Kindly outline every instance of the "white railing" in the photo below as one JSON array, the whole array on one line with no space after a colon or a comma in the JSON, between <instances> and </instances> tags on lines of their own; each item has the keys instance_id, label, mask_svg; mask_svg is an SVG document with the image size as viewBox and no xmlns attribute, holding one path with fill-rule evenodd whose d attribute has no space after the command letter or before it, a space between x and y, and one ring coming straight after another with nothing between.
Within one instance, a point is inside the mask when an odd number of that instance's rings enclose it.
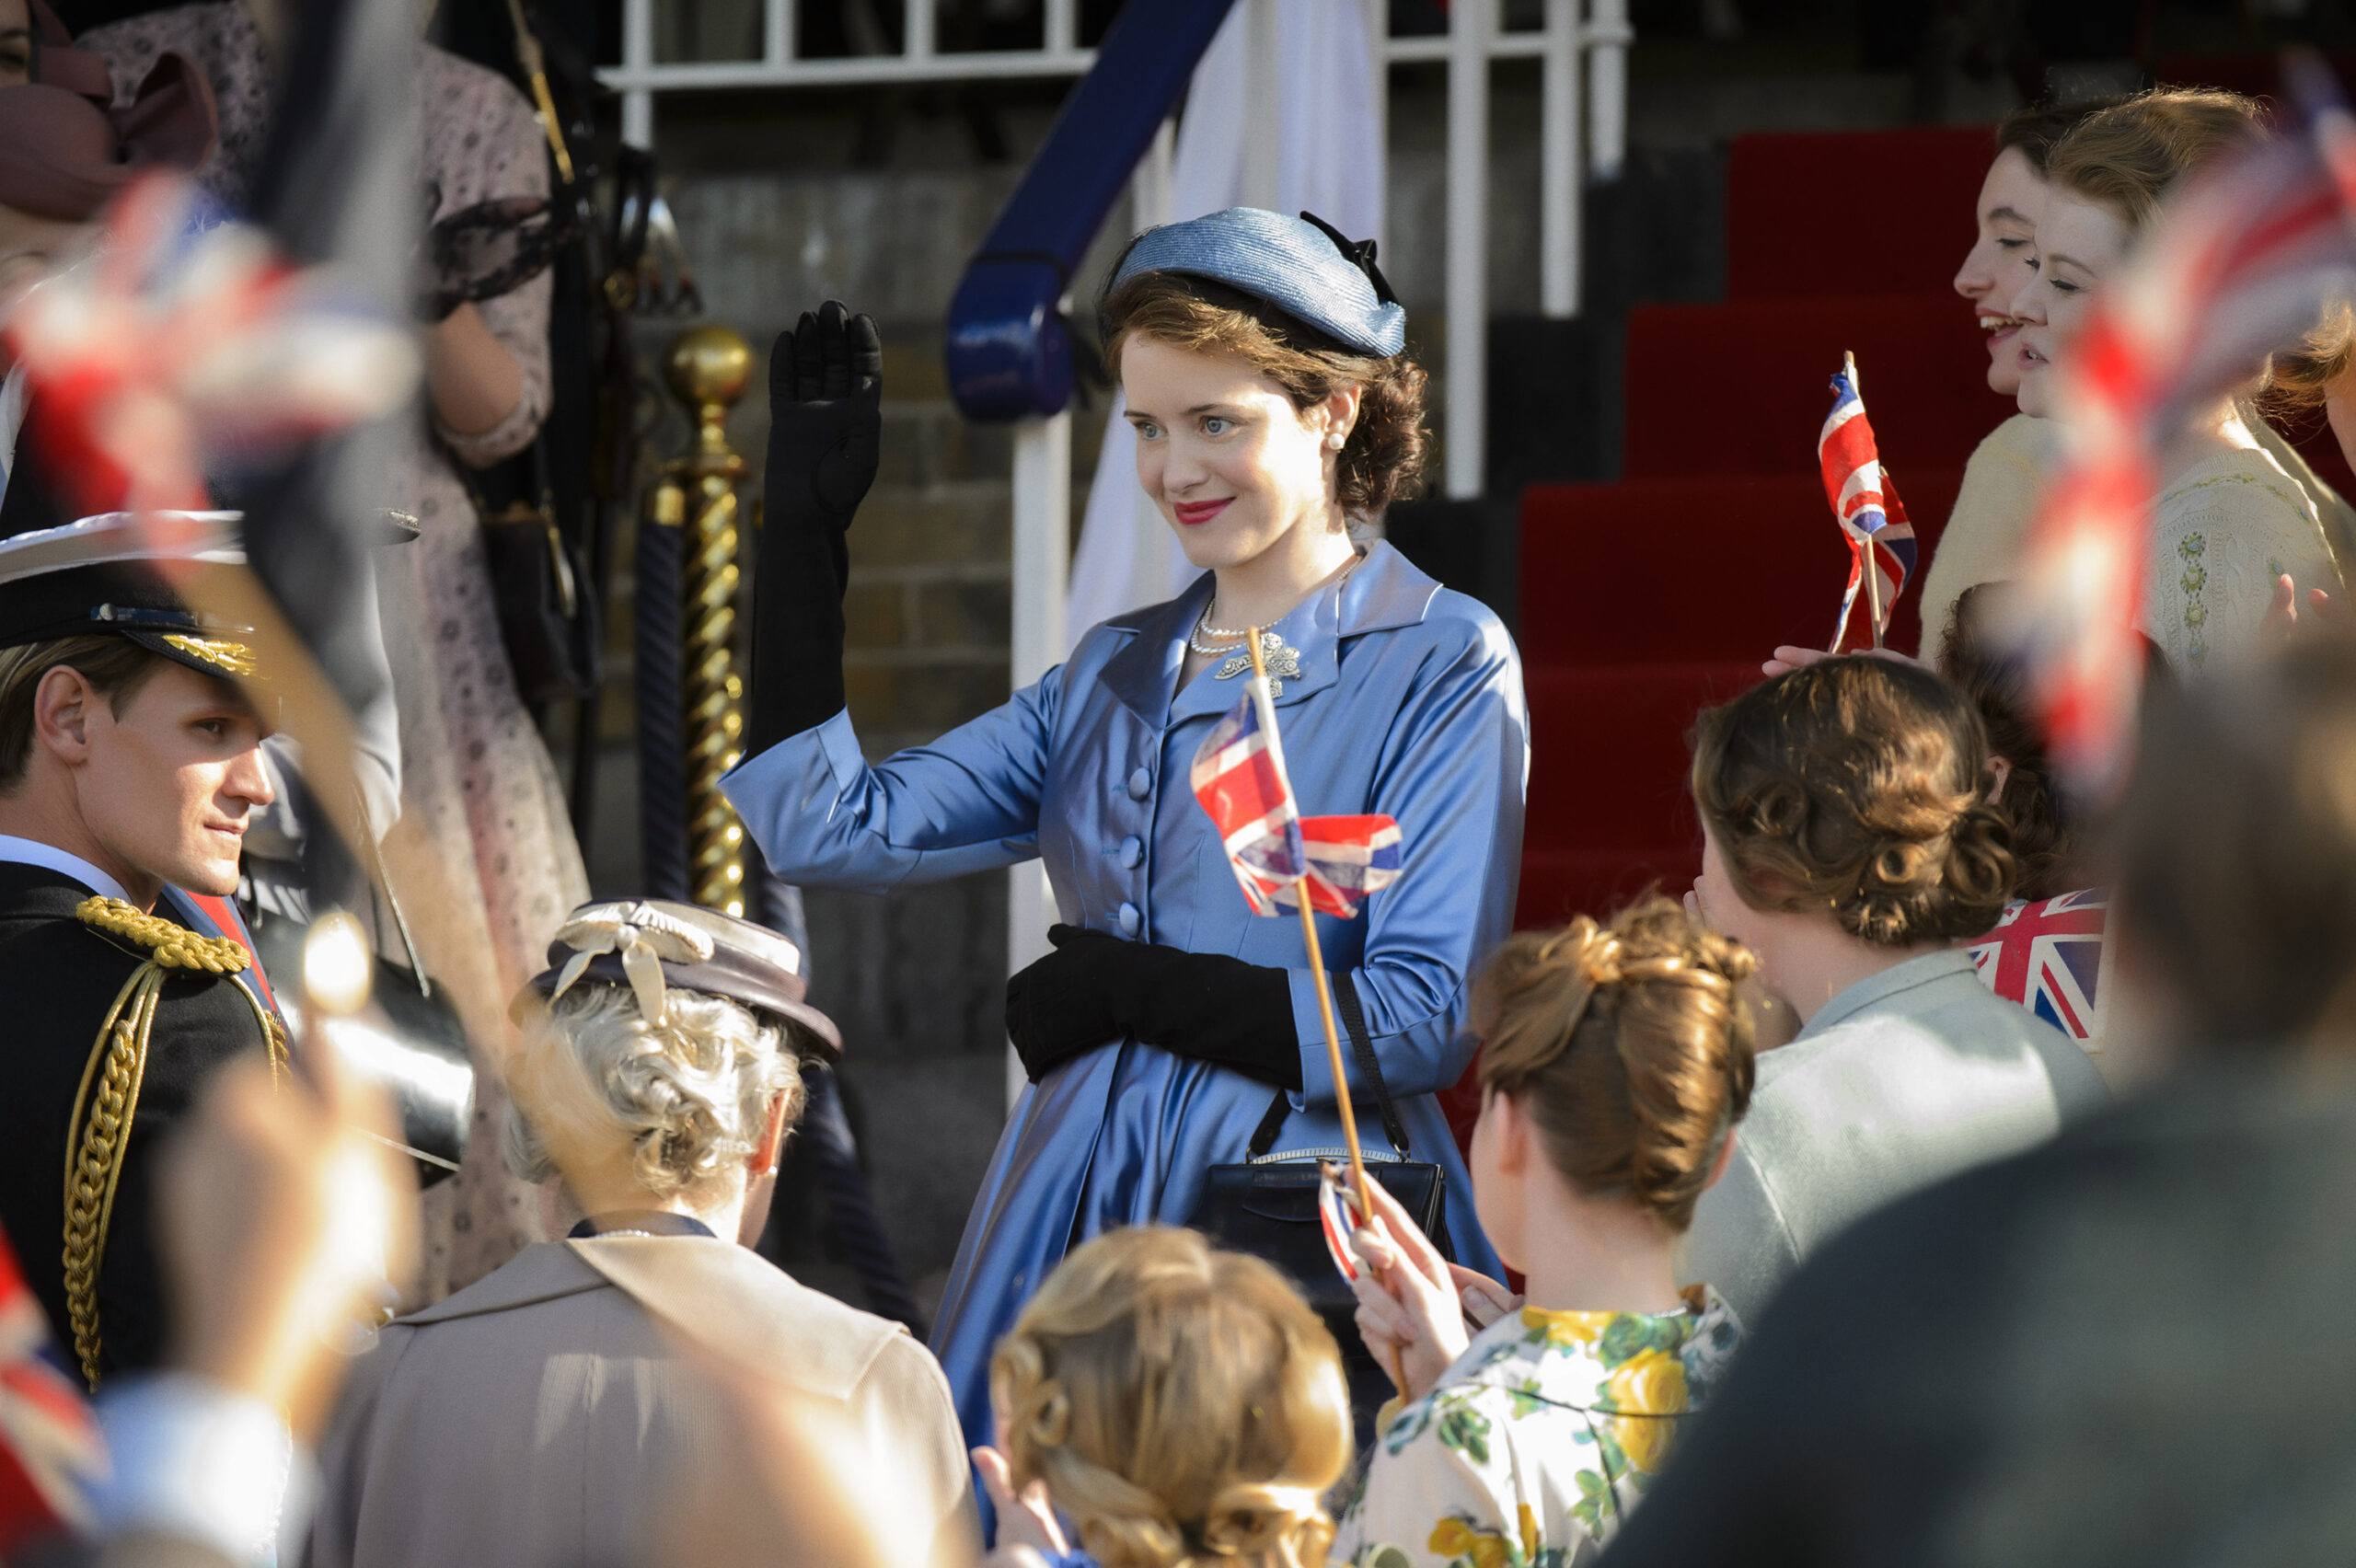
<instances>
[{"instance_id":1,"label":"white railing","mask_svg":"<svg viewBox=\"0 0 2356 1568\"><path fill-rule=\"evenodd\" d=\"M1503 31L1496 23L1497 0L1454 0L1449 34L1385 38L1389 63L1447 62L1450 68L1449 305L1484 306L1485 291L1461 294L1459 273L1485 280L1486 223L1459 235L1457 186L1468 187L1475 213L1484 213L1488 152L1484 61L1535 57L1542 62L1541 156L1541 300L1545 315L1576 316L1579 301L1579 190L1585 171L1605 179L1617 176L1624 151L1626 0L1588 0L1585 18L1580 0L1546 0L1542 28ZM623 0L623 63L600 72L602 81L621 95L623 139L642 148L654 145L656 95L697 90L875 86L902 83L1079 75L1091 68L1095 52L1078 42L1077 0L1045 0L1044 38L1039 49L942 52L935 33L936 0L903 0L903 47L898 53L810 59L795 55L799 0L762 0L762 51L757 59L669 62L655 59L656 0ZM1449 446L1479 455L1478 429L1450 418ZM1367 0L1369 18L1378 30L1388 28L1386 0ZM1460 489L1453 463L1449 494L1477 494L1477 465L1471 489ZM1587 157L1580 159L1583 118Z\"/></svg>"}]
</instances>

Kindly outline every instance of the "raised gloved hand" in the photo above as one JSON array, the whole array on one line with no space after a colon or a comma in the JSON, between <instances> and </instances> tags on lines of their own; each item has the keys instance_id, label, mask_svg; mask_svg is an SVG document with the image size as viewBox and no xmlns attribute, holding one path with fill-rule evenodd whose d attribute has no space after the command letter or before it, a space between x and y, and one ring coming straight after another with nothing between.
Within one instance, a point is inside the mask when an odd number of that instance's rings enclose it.
<instances>
[{"instance_id":1,"label":"raised gloved hand","mask_svg":"<svg viewBox=\"0 0 2356 1568\"><path fill-rule=\"evenodd\" d=\"M1298 1090L1302 1080L1288 972L1218 954L1203 954L1057 924L1048 932L1056 950L1016 974L1009 981L1006 1016L1009 1034L1033 1082L1078 1054L1131 1036L1178 1055L1219 1064L1276 1087Z\"/></svg>"},{"instance_id":2,"label":"raised gloved hand","mask_svg":"<svg viewBox=\"0 0 2356 1568\"><path fill-rule=\"evenodd\" d=\"M830 300L777 340L770 363L770 430L764 482L764 516L756 577L753 676L747 734L748 755L825 721L844 707L841 603L849 571L846 532L876 475L880 450L882 365L881 336L872 319Z\"/></svg>"}]
</instances>

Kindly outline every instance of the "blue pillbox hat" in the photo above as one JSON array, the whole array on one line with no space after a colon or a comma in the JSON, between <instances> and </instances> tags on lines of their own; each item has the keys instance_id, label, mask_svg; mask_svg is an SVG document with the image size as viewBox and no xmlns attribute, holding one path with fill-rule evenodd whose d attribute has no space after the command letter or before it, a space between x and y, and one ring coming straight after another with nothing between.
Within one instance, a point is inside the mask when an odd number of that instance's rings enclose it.
<instances>
[{"instance_id":1,"label":"blue pillbox hat","mask_svg":"<svg viewBox=\"0 0 2356 1568\"><path fill-rule=\"evenodd\" d=\"M1360 353L1388 358L1405 348L1405 314L1375 265L1373 241L1349 245L1336 231L1304 213L1297 218L1261 209L1240 206L1149 230L1135 240L1119 265L1107 293L1143 272L1168 271L1216 281L1271 305Z\"/></svg>"}]
</instances>

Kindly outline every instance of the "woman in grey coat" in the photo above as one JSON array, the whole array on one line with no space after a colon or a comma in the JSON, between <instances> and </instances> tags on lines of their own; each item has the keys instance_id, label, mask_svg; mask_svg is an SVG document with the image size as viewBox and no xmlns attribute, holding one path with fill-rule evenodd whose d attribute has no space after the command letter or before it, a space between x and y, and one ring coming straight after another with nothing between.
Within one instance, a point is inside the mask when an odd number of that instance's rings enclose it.
<instances>
[{"instance_id":1,"label":"woman in grey coat","mask_svg":"<svg viewBox=\"0 0 2356 1568\"><path fill-rule=\"evenodd\" d=\"M1962 693L1921 666L1864 656L1825 660L1785 673L1699 718L1692 784L1706 842L1695 899L1703 916L1758 955L1764 988L1793 1008L1803 1026L1791 1043L1761 1055L1752 1103L1726 1176L1702 1198L1681 1255L1680 1278L1708 1280L1752 1324L1783 1282L1819 1243L1870 1211L1966 1168L2026 1149L2108 1100L2099 1074L2079 1045L2020 1006L1992 994L1958 942L1992 928L2010 895L2015 872L2003 811L1989 801L1988 746L1980 715Z\"/></svg>"},{"instance_id":2,"label":"woman in grey coat","mask_svg":"<svg viewBox=\"0 0 2356 1568\"><path fill-rule=\"evenodd\" d=\"M805 1288L738 1242L760 1232L782 1142L803 1101L801 1066L840 1055L835 1025L805 1003L795 947L762 928L686 905L613 902L576 909L517 1005L523 1037L509 1068L508 1159L527 1182L559 1177L585 1216L564 1241L534 1245L472 1286L389 1326L356 1371L321 1460L323 1495L305 1562L324 1568L444 1568L465 1562L525 1568L662 1561L716 1458L742 1447L750 1401L780 1403L826 1434L820 1447L852 1482L878 1490L856 1502L895 1562L963 1561L976 1546L967 1461L941 1367L902 1328Z\"/></svg>"}]
</instances>

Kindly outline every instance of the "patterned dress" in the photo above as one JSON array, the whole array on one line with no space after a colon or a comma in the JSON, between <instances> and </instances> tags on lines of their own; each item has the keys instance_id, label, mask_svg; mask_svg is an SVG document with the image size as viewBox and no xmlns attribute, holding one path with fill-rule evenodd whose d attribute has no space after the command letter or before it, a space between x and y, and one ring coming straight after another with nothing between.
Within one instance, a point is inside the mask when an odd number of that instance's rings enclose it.
<instances>
[{"instance_id":1,"label":"patterned dress","mask_svg":"<svg viewBox=\"0 0 2356 1568\"><path fill-rule=\"evenodd\" d=\"M476 308L522 371L519 402L498 425L474 435L421 422L388 485L387 503L415 513L423 531L415 545L379 554L379 590L400 719L402 817L383 846L388 871L410 913L426 969L455 1000L477 1045L478 1102L464 1170L429 1193L424 1293L432 1299L481 1277L542 1235L536 1194L504 1171L497 1135L506 1099L492 1066L507 1040L506 1002L543 964L546 947L564 915L587 897L586 876L552 761L517 693L497 624L479 519L455 465L484 467L527 448L549 408L549 278L546 273ZM272 92L262 40L244 4L228 0L146 14L89 31L77 42L105 56L121 101L166 48L186 52L204 65L220 106L220 144L196 179L232 208L247 205L267 138ZM529 104L502 77L429 45L417 61L423 134L420 186L438 186L437 217L492 198L548 194L545 146Z\"/></svg>"},{"instance_id":2,"label":"patterned dress","mask_svg":"<svg viewBox=\"0 0 2356 1568\"><path fill-rule=\"evenodd\" d=\"M1360 1493L1341 1522L1327 1562L1359 1568L1565 1568L1592 1560L1660 1470L1684 1415L1699 1411L1738 1343L1741 1329L1731 1309L1704 1286L1687 1288L1688 1310L1669 1314L1522 1309L1483 1330L1431 1391L1386 1421Z\"/></svg>"}]
</instances>

